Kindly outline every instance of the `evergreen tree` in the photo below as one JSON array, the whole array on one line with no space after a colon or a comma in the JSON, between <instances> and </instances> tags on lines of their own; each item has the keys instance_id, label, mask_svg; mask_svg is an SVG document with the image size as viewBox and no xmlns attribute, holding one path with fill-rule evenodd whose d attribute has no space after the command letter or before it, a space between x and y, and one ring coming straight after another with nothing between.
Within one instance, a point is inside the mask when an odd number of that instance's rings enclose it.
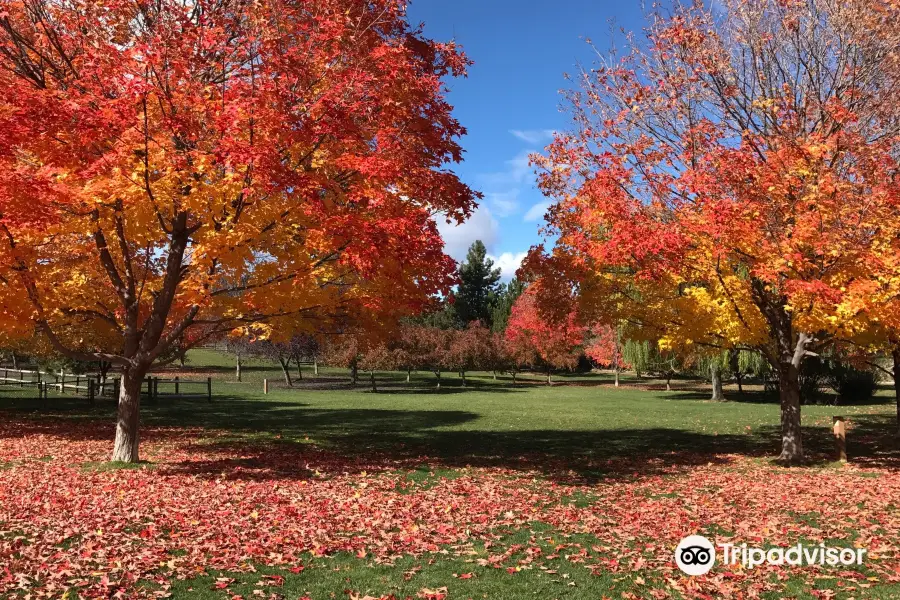
<instances>
[{"instance_id":1,"label":"evergreen tree","mask_svg":"<svg viewBox=\"0 0 900 600\"><path fill-rule=\"evenodd\" d=\"M469 249L466 259L459 267L458 274L460 281L456 295L454 307L461 323L466 324L478 320L488 326L492 324L491 304L496 295L501 274L499 269L493 268L493 261L487 257L486 249L482 241L476 240Z\"/></svg>"},{"instance_id":2,"label":"evergreen tree","mask_svg":"<svg viewBox=\"0 0 900 600\"><path fill-rule=\"evenodd\" d=\"M497 333L501 333L505 331L512 308L518 298L523 292L525 288L525 284L514 277L506 284L500 284L491 307L491 322L492 330Z\"/></svg>"}]
</instances>

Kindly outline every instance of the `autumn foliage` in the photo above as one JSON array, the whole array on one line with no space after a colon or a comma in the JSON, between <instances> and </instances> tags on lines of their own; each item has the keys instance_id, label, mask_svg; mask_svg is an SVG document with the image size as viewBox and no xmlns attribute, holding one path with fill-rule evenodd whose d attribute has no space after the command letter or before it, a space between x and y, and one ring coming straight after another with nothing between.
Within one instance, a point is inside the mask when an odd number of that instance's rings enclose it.
<instances>
[{"instance_id":1,"label":"autumn foliage","mask_svg":"<svg viewBox=\"0 0 900 600\"><path fill-rule=\"evenodd\" d=\"M403 0L327 0L311 3L278 0L53 2L49 0L13 0L0 7L0 315L5 335L44 335L57 352L76 359L113 361L124 372L114 459L138 461L138 386L145 373L178 339L195 341L252 326L257 335L274 335L285 322L294 333L331 318L390 321L419 308L432 294L449 291L456 265L444 253L432 213L459 221L472 211L475 194L444 166L462 158L457 140L464 132L444 98L444 78L463 75L468 61L455 45L433 42L407 24ZM186 335L200 327L205 336Z\"/></svg>"},{"instance_id":2,"label":"autumn foliage","mask_svg":"<svg viewBox=\"0 0 900 600\"><path fill-rule=\"evenodd\" d=\"M551 253L536 248L527 264L533 275L567 281L563 289L578 289L582 314L611 324L624 319L653 331L663 348L751 348L763 354L779 378L782 409L782 460L793 462L802 459L798 375L803 359L837 339L857 338L870 326L871 265L897 263L896 232L900 217L896 177L900 120L897 113L897 5L882 1L833 2L725 0L713 14L699 5L677 8L672 15L653 14L645 43L635 40L618 59L580 73L580 88L569 96L574 128L558 135L545 157L539 157L542 190L558 202L549 211L550 231L559 237ZM899 281L883 272L877 284L885 298L900 293Z\"/></svg>"},{"instance_id":3,"label":"autumn foliage","mask_svg":"<svg viewBox=\"0 0 900 600\"><path fill-rule=\"evenodd\" d=\"M552 369L572 368L577 365L582 349L586 332L584 326L580 325L574 311L569 312L558 319L542 311L537 298L540 286L535 285L527 289L518 299L512 309L505 336L511 354L521 363L544 364L550 383Z\"/></svg>"}]
</instances>

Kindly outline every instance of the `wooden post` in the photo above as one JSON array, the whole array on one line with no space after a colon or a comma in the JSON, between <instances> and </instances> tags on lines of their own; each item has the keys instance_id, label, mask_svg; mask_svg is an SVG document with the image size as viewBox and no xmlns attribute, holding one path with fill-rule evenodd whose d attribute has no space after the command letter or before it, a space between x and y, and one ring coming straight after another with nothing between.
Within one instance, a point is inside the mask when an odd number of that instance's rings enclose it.
<instances>
[{"instance_id":1,"label":"wooden post","mask_svg":"<svg viewBox=\"0 0 900 600\"><path fill-rule=\"evenodd\" d=\"M174 380L175 394L177 397L179 394L179 377L175 376Z\"/></svg>"},{"instance_id":2,"label":"wooden post","mask_svg":"<svg viewBox=\"0 0 900 600\"><path fill-rule=\"evenodd\" d=\"M20 371L19 376L20 381L24 381L24 375L25 375L24 371ZM20 387L23 387L23 384L20 384Z\"/></svg>"},{"instance_id":3,"label":"wooden post","mask_svg":"<svg viewBox=\"0 0 900 600\"><path fill-rule=\"evenodd\" d=\"M159 377L154 377L156 378L152 378L152 385L153 391L152 396L154 400L158 400L159 393L158 391Z\"/></svg>"},{"instance_id":4,"label":"wooden post","mask_svg":"<svg viewBox=\"0 0 900 600\"><path fill-rule=\"evenodd\" d=\"M94 405L95 400L94 382L92 378L88 378L87 380L88 394L88 398L91 405Z\"/></svg>"},{"instance_id":5,"label":"wooden post","mask_svg":"<svg viewBox=\"0 0 900 600\"><path fill-rule=\"evenodd\" d=\"M268 394L268 379L264 378L263 381L263 392L264 394Z\"/></svg>"},{"instance_id":6,"label":"wooden post","mask_svg":"<svg viewBox=\"0 0 900 600\"><path fill-rule=\"evenodd\" d=\"M834 424L833 429L838 459L842 462L847 462L846 441L846 435L845 418L842 416L834 416L833 419Z\"/></svg>"},{"instance_id":7,"label":"wooden post","mask_svg":"<svg viewBox=\"0 0 900 600\"><path fill-rule=\"evenodd\" d=\"M207 398L208 402L212 402L211 380L211 377L207 376Z\"/></svg>"},{"instance_id":8,"label":"wooden post","mask_svg":"<svg viewBox=\"0 0 900 600\"><path fill-rule=\"evenodd\" d=\"M153 399L153 391L152 378L153 377L149 376L146 379L147 387L147 391L148 401L152 401Z\"/></svg>"},{"instance_id":9,"label":"wooden post","mask_svg":"<svg viewBox=\"0 0 900 600\"><path fill-rule=\"evenodd\" d=\"M65 384L65 374L64 370L60 370L59 375L59 390L60 394L64 394L65 392L64 388Z\"/></svg>"}]
</instances>

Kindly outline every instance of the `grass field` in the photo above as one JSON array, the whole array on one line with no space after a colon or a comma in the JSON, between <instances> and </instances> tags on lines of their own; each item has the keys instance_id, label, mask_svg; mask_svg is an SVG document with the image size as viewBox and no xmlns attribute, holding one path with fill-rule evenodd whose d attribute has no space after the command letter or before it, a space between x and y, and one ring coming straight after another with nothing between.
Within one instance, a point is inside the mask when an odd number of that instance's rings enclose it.
<instances>
[{"instance_id":1,"label":"grass field","mask_svg":"<svg viewBox=\"0 0 900 600\"><path fill-rule=\"evenodd\" d=\"M234 381L233 356L196 350L179 377L214 377L214 401L161 399L143 406L143 465L126 467L103 462L111 447L114 407L56 398L49 412L26 400L0 402L0 595L162 596L181 598L455 598L900 597L900 567L896 547L900 529L900 483L891 398L886 392L870 404L849 407L807 406L802 411L809 466L787 470L770 463L778 448L778 407L757 390L741 394L728 389L729 402L709 402L700 383L680 380L672 393L654 389L658 384L625 379L618 390L606 374L559 377L555 386L470 373L465 389L456 375L444 374L441 390L434 389L434 375L378 374L379 392L369 391L365 375L354 389L343 371L307 369L295 390L276 386L263 396L261 380L281 378L278 366L245 360L241 384ZM865 546L875 558L858 568L760 567L752 571L717 566L709 575L692 579L678 572L670 556L680 537L699 532L723 541L785 546L800 541ZM836 413L849 418L849 466L832 463L831 421Z\"/></svg>"}]
</instances>

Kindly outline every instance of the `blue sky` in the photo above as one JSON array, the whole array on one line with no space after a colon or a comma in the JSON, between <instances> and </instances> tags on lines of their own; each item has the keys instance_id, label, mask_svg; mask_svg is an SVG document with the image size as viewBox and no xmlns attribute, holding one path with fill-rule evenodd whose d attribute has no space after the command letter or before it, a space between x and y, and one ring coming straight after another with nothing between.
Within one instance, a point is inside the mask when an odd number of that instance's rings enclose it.
<instances>
[{"instance_id":1,"label":"blue sky","mask_svg":"<svg viewBox=\"0 0 900 600\"><path fill-rule=\"evenodd\" d=\"M474 240L481 239L504 272L504 279L510 277L528 248L539 241L538 228L543 221L546 200L536 188L533 170L528 164L528 154L542 149L549 141L553 130L566 128L568 117L560 112L561 98L559 90L568 86L563 73L574 73L579 62L591 64L593 53L584 40L590 37L600 49L608 47L611 18L617 29L639 30L643 23L639 0L558 0L554 3L529 0L413 0L408 13L412 24L424 22L426 35L436 40L457 40L475 63L469 70L469 78L450 81L450 101L455 107L455 115L469 131L462 141L466 161L455 169L464 181L486 195L479 211L461 227L441 226L448 254L459 260Z\"/></svg>"}]
</instances>

